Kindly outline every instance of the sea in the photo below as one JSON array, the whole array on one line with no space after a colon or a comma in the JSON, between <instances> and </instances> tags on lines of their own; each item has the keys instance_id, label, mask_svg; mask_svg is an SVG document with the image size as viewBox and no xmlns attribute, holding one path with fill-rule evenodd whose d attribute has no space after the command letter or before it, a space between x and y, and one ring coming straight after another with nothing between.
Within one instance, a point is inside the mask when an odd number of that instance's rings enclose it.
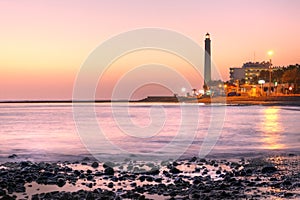
<instances>
[{"instance_id":1,"label":"sea","mask_svg":"<svg viewBox=\"0 0 300 200\"><path fill-rule=\"evenodd\" d=\"M247 106L243 105L170 103L133 103L123 102L120 103L0 103L0 163L11 161L29 160L37 162L44 161L72 161L90 157L103 161L108 160L132 158L137 159L176 159L186 157L205 157L226 158L256 156L287 153L287 154L300 153L300 107L286 106L265 106L255 105Z\"/></svg>"}]
</instances>

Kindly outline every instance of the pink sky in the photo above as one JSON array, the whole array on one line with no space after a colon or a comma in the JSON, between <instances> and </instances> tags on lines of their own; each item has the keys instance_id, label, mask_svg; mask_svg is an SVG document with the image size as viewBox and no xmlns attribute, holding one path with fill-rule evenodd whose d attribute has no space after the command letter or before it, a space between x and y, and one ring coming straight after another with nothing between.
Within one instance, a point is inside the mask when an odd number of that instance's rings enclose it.
<instances>
[{"instance_id":1,"label":"pink sky","mask_svg":"<svg viewBox=\"0 0 300 200\"><path fill-rule=\"evenodd\" d=\"M274 51L273 61L274 65L286 65L300 63L300 39L299 14L300 0L274 0L270 1L252 0L212 0L208 1L196 0L192 1L168 0L163 1L157 0L146 1L134 0L119 0L81 1L77 0L63 1L35 1L31 0L21 1L1 0L0 7L0 100L19 99L71 99L74 81L81 65L92 50L104 41L116 34L134 29L146 27L156 27L170 29L184 34L203 46L205 33L211 33L212 43L212 58L219 70L224 80L228 79L229 67L235 66L239 67L245 62L254 60L254 54L256 61L268 60L267 51L271 49ZM202 85L192 81L199 89Z\"/></svg>"}]
</instances>

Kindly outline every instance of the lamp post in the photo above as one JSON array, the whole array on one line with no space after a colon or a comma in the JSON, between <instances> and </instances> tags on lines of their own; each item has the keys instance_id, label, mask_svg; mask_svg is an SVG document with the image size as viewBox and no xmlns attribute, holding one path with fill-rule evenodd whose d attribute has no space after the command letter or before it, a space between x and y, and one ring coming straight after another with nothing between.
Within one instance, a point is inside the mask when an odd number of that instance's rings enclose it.
<instances>
[{"instance_id":1,"label":"lamp post","mask_svg":"<svg viewBox=\"0 0 300 200\"><path fill-rule=\"evenodd\" d=\"M272 67L271 69L272 65L272 59L271 58L273 54L273 51L271 50L267 52L269 53L268 54L270 58L269 74L269 81L268 94L270 97L271 93L271 89L272 75Z\"/></svg>"}]
</instances>

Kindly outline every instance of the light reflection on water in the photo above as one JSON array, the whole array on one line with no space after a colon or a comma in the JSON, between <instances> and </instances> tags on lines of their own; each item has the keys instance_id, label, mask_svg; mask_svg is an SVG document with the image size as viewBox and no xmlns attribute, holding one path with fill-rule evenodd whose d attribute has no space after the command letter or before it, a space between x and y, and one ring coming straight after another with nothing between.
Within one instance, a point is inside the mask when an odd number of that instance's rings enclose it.
<instances>
[{"instance_id":1,"label":"light reflection on water","mask_svg":"<svg viewBox=\"0 0 300 200\"><path fill-rule=\"evenodd\" d=\"M267 109L262 110L263 114L262 116L263 118L260 125L261 125L261 129L263 133L262 141L263 143L263 147L267 149L282 149L286 147L282 142L283 136L283 128L279 118L280 117L279 113L280 109L272 107L265 108Z\"/></svg>"}]
</instances>

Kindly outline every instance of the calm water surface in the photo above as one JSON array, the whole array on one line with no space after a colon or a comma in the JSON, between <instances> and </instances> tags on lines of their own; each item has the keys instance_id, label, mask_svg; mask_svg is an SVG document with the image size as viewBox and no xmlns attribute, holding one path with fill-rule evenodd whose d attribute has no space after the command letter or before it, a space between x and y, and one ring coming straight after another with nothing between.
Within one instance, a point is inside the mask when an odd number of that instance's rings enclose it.
<instances>
[{"instance_id":1,"label":"calm water surface","mask_svg":"<svg viewBox=\"0 0 300 200\"><path fill-rule=\"evenodd\" d=\"M178 104L119 104L114 108L121 108L114 116L111 112L111 104L98 103L95 107L95 111L98 123L107 140L94 142L99 146L98 154L113 155L115 152L101 144L108 141L113 145L132 154L148 152L164 147L172 141L184 146L190 141L181 140L175 137L182 127L186 134L190 134L192 142L185 154L189 156L197 155L209 129L213 120L212 110L223 113L220 119L223 124L218 140L209 155L230 155L257 154L276 151L291 152L300 150L300 108L284 106L273 107L265 106L224 106L216 105L212 107L207 105L192 105L199 110L192 109L199 114L196 126L196 133L189 132L189 127L195 127L195 114L182 117L182 107ZM45 161L77 158L89 154L81 138L85 133L78 134L73 116L72 104L48 104L44 103L16 104L0 104L0 135L1 139L0 152L0 162L8 161L7 156L13 154L19 155L17 159L25 159L37 161ZM144 130L139 137L139 131L135 131L135 136L126 133L133 127L137 127L137 130ZM145 134L150 125L156 133ZM86 116L85 120L88 124L91 116ZM116 115L120 122L116 123ZM83 109L89 105L82 105ZM163 111L163 119L160 112ZM172 151L171 148L165 151ZM128 124L128 115L130 120Z\"/></svg>"}]
</instances>

